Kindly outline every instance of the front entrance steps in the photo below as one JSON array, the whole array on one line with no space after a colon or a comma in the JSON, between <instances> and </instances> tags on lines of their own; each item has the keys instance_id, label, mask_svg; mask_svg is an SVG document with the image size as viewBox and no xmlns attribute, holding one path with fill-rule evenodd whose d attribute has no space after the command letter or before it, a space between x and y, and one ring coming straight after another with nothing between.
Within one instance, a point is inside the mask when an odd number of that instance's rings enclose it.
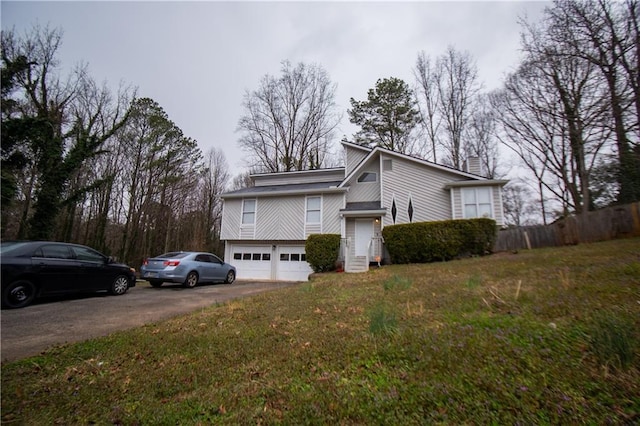
<instances>
[{"instance_id":1,"label":"front entrance steps","mask_svg":"<svg viewBox=\"0 0 640 426\"><path fill-rule=\"evenodd\" d=\"M354 256L349 258L349 260L345 268L345 272L352 273L357 273L364 272L368 271L368 260L366 256Z\"/></svg>"}]
</instances>

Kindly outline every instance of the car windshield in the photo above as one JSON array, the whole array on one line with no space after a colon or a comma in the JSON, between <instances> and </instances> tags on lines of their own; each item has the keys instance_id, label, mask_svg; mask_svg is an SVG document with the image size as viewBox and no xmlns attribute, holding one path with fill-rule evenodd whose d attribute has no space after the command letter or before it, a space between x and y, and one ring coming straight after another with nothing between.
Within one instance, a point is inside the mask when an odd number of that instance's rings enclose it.
<instances>
[{"instance_id":1,"label":"car windshield","mask_svg":"<svg viewBox=\"0 0 640 426\"><path fill-rule=\"evenodd\" d=\"M26 242L2 242L0 245L0 254L6 254L10 252L26 245L30 243Z\"/></svg>"},{"instance_id":2,"label":"car windshield","mask_svg":"<svg viewBox=\"0 0 640 426\"><path fill-rule=\"evenodd\" d=\"M164 258L179 259L184 257L188 255L190 253L184 252L169 252L156 257L159 258Z\"/></svg>"}]
</instances>

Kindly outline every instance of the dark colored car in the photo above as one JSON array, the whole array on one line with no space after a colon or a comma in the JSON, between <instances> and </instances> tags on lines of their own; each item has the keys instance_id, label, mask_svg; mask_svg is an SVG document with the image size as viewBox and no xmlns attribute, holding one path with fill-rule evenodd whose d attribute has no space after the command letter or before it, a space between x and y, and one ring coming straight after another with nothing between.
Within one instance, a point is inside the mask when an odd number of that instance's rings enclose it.
<instances>
[{"instance_id":1,"label":"dark colored car","mask_svg":"<svg viewBox=\"0 0 640 426\"><path fill-rule=\"evenodd\" d=\"M202 282L224 282L230 284L235 281L236 273L235 267L223 261L214 254L201 252L169 252L156 257L145 260L141 268L141 278L145 279L154 287L159 287L164 282L182 283L184 287L191 288Z\"/></svg>"},{"instance_id":2,"label":"dark colored car","mask_svg":"<svg viewBox=\"0 0 640 426\"><path fill-rule=\"evenodd\" d=\"M89 247L69 243L38 241L21 241L17 242L1 242L0 249L2 307L11 308L19 308L29 305L36 297L68 293L107 291L115 295L125 294L129 287L135 287L136 279L134 270L126 265L114 262L112 258L108 257Z\"/></svg>"}]
</instances>

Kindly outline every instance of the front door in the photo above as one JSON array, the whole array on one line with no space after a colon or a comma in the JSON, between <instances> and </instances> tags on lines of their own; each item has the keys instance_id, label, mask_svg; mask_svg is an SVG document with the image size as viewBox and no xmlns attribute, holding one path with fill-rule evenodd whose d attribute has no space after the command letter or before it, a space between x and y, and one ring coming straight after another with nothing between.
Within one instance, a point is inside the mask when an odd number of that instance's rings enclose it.
<instances>
[{"instance_id":1,"label":"front door","mask_svg":"<svg viewBox=\"0 0 640 426\"><path fill-rule=\"evenodd\" d=\"M356 219L355 224L355 256L367 256L368 252L369 244L374 234L374 224L372 219Z\"/></svg>"}]
</instances>

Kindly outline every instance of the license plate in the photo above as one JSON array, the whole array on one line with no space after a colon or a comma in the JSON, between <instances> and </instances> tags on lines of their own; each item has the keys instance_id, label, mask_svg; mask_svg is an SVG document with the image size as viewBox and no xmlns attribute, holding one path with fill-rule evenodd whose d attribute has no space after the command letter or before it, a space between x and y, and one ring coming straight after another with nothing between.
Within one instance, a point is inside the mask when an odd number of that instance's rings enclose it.
<instances>
[{"instance_id":1,"label":"license plate","mask_svg":"<svg viewBox=\"0 0 640 426\"><path fill-rule=\"evenodd\" d=\"M158 276L158 274L154 272L146 272L144 276L146 277L153 278Z\"/></svg>"}]
</instances>

